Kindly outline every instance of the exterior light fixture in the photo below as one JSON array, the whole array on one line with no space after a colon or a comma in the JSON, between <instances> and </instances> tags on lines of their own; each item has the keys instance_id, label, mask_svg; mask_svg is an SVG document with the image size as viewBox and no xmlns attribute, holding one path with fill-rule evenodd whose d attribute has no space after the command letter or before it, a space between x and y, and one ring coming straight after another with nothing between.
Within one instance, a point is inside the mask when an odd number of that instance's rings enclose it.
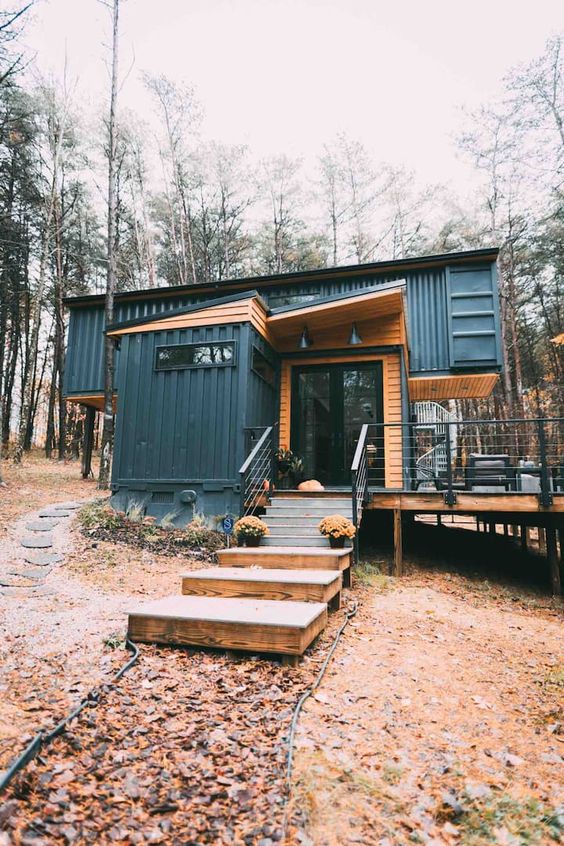
<instances>
[{"instance_id":1,"label":"exterior light fixture","mask_svg":"<svg viewBox=\"0 0 564 846\"><path fill-rule=\"evenodd\" d=\"M356 322L353 322L348 342L349 345L358 345L363 343L362 337L360 335L358 331Z\"/></svg>"},{"instance_id":2,"label":"exterior light fixture","mask_svg":"<svg viewBox=\"0 0 564 846\"><path fill-rule=\"evenodd\" d=\"M303 350L309 348L314 343L309 334L307 326L304 326L300 339L298 343L298 348Z\"/></svg>"}]
</instances>

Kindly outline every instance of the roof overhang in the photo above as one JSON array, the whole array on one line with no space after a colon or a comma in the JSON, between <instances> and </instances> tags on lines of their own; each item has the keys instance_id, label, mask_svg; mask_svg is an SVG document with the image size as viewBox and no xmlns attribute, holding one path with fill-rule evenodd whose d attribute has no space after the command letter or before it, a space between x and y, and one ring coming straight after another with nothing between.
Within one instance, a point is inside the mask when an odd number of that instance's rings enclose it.
<instances>
[{"instance_id":1,"label":"roof overhang","mask_svg":"<svg viewBox=\"0 0 564 846\"><path fill-rule=\"evenodd\" d=\"M407 338L405 330L405 282L401 280L368 288L326 299L274 310L269 315L266 322L268 334L275 348L284 351L296 349L305 326L314 345L342 348L347 346L352 324L356 323L360 336L363 337L363 328L377 325L377 321L394 315L398 317L401 327L401 337L397 339L407 347Z\"/></svg>"},{"instance_id":2,"label":"roof overhang","mask_svg":"<svg viewBox=\"0 0 564 846\"><path fill-rule=\"evenodd\" d=\"M408 383L410 400L413 402L431 400L443 400L477 398L488 398L492 392L499 379L499 373L478 373L442 375L419 377L410 377Z\"/></svg>"}]
</instances>

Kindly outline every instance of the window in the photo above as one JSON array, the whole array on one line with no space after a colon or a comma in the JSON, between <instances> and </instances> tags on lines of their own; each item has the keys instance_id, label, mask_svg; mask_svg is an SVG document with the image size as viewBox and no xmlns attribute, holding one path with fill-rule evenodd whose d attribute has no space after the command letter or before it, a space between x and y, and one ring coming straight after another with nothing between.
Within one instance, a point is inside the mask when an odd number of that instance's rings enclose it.
<instances>
[{"instance_id":1,"label":"window","mask_svg":"<svg viewBox=\"0 0 564 846\"><path fill-rule=\"evenodd\" d=\"M285 293L267 294L268 304L270 308L276 308L291 305L297 305L314 301L321 296L320 290L313 290L306 294L291 294Z\"/></svg>"},{"instance_id":2,"label":"window","mask_svg":"<svg viewBox=\"0 0 564 846\"><path fill-rule=\"evenodd\" d=\"M203 367L223 366L235 364L235 342L213 342L211 343L203 343L181 344L157 347L156 354L155 369L162 370Z\"/></svg>"},{"instance_id":3,"label":"window","mask_svg":"<svg viewBox=\"0 0 564 846\"><path fill-rule=\"evenodd\" d=\"M274 367L260 351L257 347L253 346L252 353L252 362L251 367L254 372L271 386L274 387L276 383L276 371Z\"/></svg>"}]
</instances>

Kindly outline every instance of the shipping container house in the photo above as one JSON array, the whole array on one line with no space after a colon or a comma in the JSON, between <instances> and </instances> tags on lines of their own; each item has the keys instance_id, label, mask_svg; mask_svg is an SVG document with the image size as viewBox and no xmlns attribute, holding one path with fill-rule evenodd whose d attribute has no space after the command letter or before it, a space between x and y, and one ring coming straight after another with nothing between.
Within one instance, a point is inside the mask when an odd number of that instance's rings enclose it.
<instances>
[{"instance_id":1,"label":"shipping container house","mask_svg":"<svg viewBox=\"0 0 564 846\"><path fill-rule=\"evenodd\" d=\"M66 376L66 399L101 410L103 402L103 339L106 331L116 342L116 436L112 475L112 503L123 511L134 505L159 519L167 516L181 525L199 513L209 519L241 510L241 465L264 429L275 424L277 444L291 449L302 458L305 477L319 480L328 489L350 488L350 470L362 424L384 424L381 447L373 462L373 484L384 490L398 490L410 485L408 447L401 425L410 423L412 403L489 396L499 376L502 364L495 248L450 254L221 282L217 284L127 292L116 295L115 319L111 326L104 326L103 296L81 296L65 301L70 311Z\"/></svg>"}]
</instances>

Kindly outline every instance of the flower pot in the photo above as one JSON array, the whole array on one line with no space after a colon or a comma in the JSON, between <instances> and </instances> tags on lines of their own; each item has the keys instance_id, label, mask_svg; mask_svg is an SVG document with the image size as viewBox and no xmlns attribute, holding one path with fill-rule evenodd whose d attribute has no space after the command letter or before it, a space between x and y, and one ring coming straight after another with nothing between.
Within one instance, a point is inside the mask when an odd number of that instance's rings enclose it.
<instances>
[{"instance_id":1,"label":"flower pot","mask_svg":"<svg viewBox=\"0 0 564 846\"><path fill-rule=\"evenodd\" d=\"M338 537L334 537L331 535L329 535L329 540L331 548L344 548L345 542L345 536Z\"/></svg>"},{"instance_id":2,"label":"flower pot","mask_svg":"<svg viewBox=\"0 0 564 846\"><path fill-rule=\"evenodd\" d=\"M244 542L247 547L257 547L260 545L261 537L259 536L248 536L244 538Z\"/></svg>"}]
</instances>

